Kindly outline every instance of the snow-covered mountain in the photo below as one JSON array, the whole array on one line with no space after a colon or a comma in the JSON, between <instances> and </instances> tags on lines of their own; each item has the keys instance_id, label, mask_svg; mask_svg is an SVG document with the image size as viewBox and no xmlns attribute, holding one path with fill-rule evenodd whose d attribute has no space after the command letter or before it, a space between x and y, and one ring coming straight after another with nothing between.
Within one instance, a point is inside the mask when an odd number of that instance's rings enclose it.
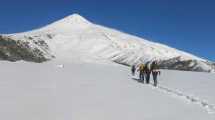
<instances>
[{"instance_id":1,"label":"snow-covered mountain","mask_svg":"<svg viewBox=\"0 0 215 120\"><path fill-rule=\"evenodd\" d=\"M52 59L61 59L71 61L111 61L127 65L138 64L138 63L156 60L159 60L162 67L170 69L191 70L196 71L214 71L214 63L208 61L193 55L170 47L162 44L153 42L134 36L109 28L98 25L91 22L87 20L78 14L74 14L61 20L55 22L42 28L31 31L21 33L9 34L0 36L0 55L1 59L7 60L11 60L15 61L20 59L25 60L37 62L41 62ZM12 50L11 51L11 47L4 50L5 43L8 43L8 38L12 41L18 41L18 43L14 45L16 49ZM28 55L28 59L16 51L19 50L22 45L21 49L26 48L30 51L31 55ZM23 43L25 47L23 47ZM14 55L16 56L14 59Z\"/></svg>"}]
</instances>

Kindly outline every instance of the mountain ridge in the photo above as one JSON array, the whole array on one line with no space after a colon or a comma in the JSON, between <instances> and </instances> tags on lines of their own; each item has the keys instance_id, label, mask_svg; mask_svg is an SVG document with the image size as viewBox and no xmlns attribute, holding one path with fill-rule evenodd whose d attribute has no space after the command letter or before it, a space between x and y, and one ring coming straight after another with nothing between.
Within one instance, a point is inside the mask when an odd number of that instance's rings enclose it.
<instances>
[{"instance_id":1,"label":"mountain ridge","mask_svg":"<svg viewBox=\"0 0 215 120\"><path fill-rule=\"evenodd\" d=\"M106 60L116 62L122 64L129 65L143 63L150 61L156 60L166 64L168 62L163 62L176 58L181 58L176 61L179 62L184 62L189 60L194 61L199 61L198 65L203 64L201 69L193 69L197 66L193 66L192 67L191 62L187 67L187 70L200 71L214 71L213 65L210 61L203 59L191 54L168 46L160 43L149 41L145 39L122 32L115 29L110 28L95 24L89 21L83 17L78 14L73 14L62 19L45 26L41 28L26 32L3 35L15 40L20 40L27 41L34 45L33 41L44 41L48 46L45 51L50 53L49 57L50 56L55 56L55 58L61 58L70 61L74 61L76 58L76 61L83 61ZM167 69L177 69L181 70L182 68L186 70L186 68L178 66L176 68L173 63L173 65L166 65L170 67ZM41 47L37 45L38 49ZM206 62L211 64L209 66ZM192 63L193 65L197 64Z\"/></svg>"}]
</instances>

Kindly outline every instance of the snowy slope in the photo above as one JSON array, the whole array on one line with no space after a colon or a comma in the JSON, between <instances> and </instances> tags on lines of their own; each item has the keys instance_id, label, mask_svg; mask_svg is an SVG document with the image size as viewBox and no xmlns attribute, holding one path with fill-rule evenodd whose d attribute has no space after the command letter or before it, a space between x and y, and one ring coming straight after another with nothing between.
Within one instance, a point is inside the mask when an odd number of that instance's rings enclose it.
<instances>
[{"instance_id":1,"label":"snowy slope","mask_svg":"<svg viewBox=\"0 0 215 120\"><path fill-rule=\"evenodd\" d=\"M126 67L118 65L106 65L98 64L78 63L80 64L63 63L63 68L60 61L53 61L40 64L35 64L23 62L10 63L1 61L0 65L2 69L0 69L1 76L0 83L0 119L5 120L70 120L215 120L214 108L209 110L197 102L193 102L187 99L186 95L191 95L195 98L199 98L199 101L205 101L211 105L215 104L214 90L215 78L214 74L205 74L189 72L167 71L163 71L160 79L158 88L155 88L150 85L142 84L131 78L129 69ZM181 96L176 94L175 91L180 91L182 92ZM182 81L186 81L186 87L185 85Z\"/></svg>"},{"instance_id":2,"label":"snowy slope","mask_svg":"<svg viewBox=\"0 0 215 120\"><path fill-rule=\"evenodd\" d=\"M109 28L94 24L90 22L78 14L74 14L63 19L55 22L42 28L27 32L14 34L6 35L5 36L15 39L31 41L33 40L38 41L45 41L48 45L50 50L50 56L53 55L58 59L62 59L70 61L89 61L93 62L98 61L113 61L122 64L131 65L154 60L158 60L162 61L166 60L170 60L174 58L180 58L177 62L186 62L187 60L191 60L191 63L184 69L181 68L181 66L168 65L168 69L180 69L184 70L207 71L213 71L214 69L211 63L206 60L200 58L190 54L167 46L162 44L153 42L134 36L125 33ZM193 60L199 61L196 65ZM195 68L199 65L198 69Z\"/></svg>"},{"instance_id":3,"label":"snowy slope","mask_svg":"<svg viewBox=\"0 0 215 120\"><path fill-rule=\"evenodd\" d=\"M191 102L192 103L197 104L205 109L210 113L215 114L215 95L209 94L212 93L214 86L215 76L214 74L202 73L196 73L181 71L163 71L160 80L160 84L161 84L159 88L167 92L172 93L178 97L185 99ZM174 76L179 76L177 75L183 75L180 77L176 77Z\"/></svg>"}]
</instances>

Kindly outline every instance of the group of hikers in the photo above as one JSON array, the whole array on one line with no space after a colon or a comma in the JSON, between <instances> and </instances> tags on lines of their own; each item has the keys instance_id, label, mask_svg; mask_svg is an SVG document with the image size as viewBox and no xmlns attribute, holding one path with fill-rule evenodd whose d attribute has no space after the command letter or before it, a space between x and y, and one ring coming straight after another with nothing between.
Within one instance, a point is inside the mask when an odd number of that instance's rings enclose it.
<instances>
[{"instance_id":1,"label":"group of hikers","mask_svg":"<svg viewBox=\"0 0 215 120\"><path fill-rule=\"evenodd\" d=\"M146 80L146 84L149 84L150 82L150 77L152 73L154 84L154 86L157 86L157 82L158 84L157 79L158 75L162 74L161 73L159 70L159 66L157 62L158 61L153 61L152 63L148 62L145 64L142 63L138 65L132 65L131 71L133 76L135 76L135 72L138 71L139 73L139 82L145 83L145 79Z\"/></svg>"}]
</instances>

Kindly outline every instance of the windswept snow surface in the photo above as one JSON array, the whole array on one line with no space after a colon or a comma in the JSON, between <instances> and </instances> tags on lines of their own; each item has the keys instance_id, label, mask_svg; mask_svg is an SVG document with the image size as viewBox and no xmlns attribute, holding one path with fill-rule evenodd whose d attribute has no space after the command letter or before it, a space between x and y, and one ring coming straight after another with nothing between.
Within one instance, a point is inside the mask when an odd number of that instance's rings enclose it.
<instances>
[{"instance_id":1,"label":"windswept snow surface","mask_svg":"<svg viewBox=\"0 0 215 120\"><path fill-rule=\"evenodd\" d=\"M160 79L158 88L152 87L152 85L146 85L138 82L130 76L130 71L128 67L118 65L79 63L69 63L58 61L53 61L41 64L37 64L22 62L10 63L1 61L0 64L1 67L0 72L1 76L0 83L0 119L5 120L215 120L215 114L209 114L207 110L199 104L193 103L185 98L176 95L174 91L180 90L185 95L192 95L202 100L206 100L211 104L215 104L215 97L213 92L215 91L215 75L199 73L174 71L163 71Z\"/></svg>"},{"instance_id":2,"label":"windswept snow surface","mask_svg":"<svg viewBox=\"0 0 215 120\"><path fill-rule=\"evenodd\" d=\"M210 94L213 90L214 92L215 78L215 74L201 73L197 73L178 71L164 71L163 74L160 79L160 84L161 82L160 88L164 91L172 94L182 98L189 101L194 104L200 104L198 105L202 107L210 114L215 114L215 94ZM179 75L182 75L179 77L175 77Z\"/></svg>"}]
</instances>

